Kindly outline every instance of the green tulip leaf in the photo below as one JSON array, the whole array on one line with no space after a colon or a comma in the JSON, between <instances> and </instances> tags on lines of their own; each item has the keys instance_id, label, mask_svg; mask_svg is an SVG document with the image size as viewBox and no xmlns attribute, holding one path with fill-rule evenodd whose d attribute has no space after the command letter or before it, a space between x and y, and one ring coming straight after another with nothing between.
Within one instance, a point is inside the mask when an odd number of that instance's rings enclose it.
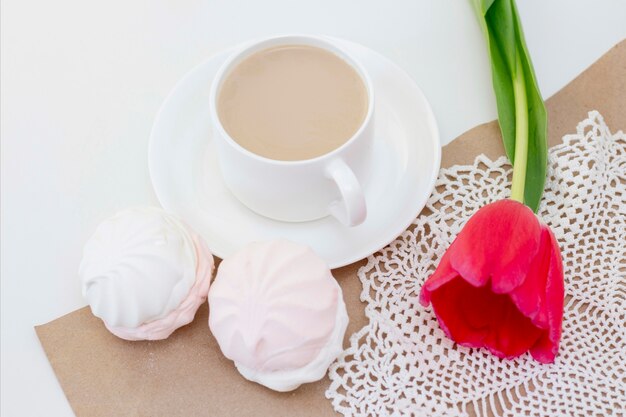
<instances>
[{"instance_id":1,"label":"green tulip leaf","mask_svg":"<svg viewBox=\"0 0 626 417\"><path fill-rule=\"evenodd\" d=\"M495 92L499 121L504 147L507 155L514 167L512 198L523 202L536 212L539 206L545 183L547 164L547 112L537 84L536 78L524 38L522 27L516 5L514 0L471 0L486 38L491 62L493 87Z\"/></svg>"}]
</instances>

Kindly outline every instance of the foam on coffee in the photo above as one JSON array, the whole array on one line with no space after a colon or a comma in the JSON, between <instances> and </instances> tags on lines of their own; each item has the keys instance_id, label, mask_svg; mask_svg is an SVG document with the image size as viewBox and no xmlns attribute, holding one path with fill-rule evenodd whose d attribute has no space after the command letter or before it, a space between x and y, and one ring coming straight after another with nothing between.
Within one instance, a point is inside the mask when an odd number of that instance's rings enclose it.
<instances>
[{"instance_id":1,"label":"foam on coffee","mask_svg":"<svg viewBox=\"0 0 626 417\"><path fill-rule=\"evenodd\" d=\"M304 160L323 155L339 147L350 139L363 123L368 110L368 94L363 80L354 68L338 56L322 48L304 45L288 45L270 48L255 53L242 60L227 75L219 91L217 109L220 122L230 136L241 146L258 155L277 160Z\"/></svg>"}]
</instances>

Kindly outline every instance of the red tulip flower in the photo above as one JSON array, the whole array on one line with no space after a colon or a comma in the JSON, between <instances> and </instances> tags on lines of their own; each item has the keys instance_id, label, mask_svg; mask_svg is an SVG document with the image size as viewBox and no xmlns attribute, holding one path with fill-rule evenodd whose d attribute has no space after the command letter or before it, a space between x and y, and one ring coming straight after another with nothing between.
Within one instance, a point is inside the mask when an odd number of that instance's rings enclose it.
<instances>
[{"instance_id":1,"label":"red tulip flower","mask_svg":"<svg viewBox=\"0 0 626 417\"><path fill-rule=\"evenodd\" d=\"M559 247L549 227L539 221L531 209L519 202L511 200L503 200L484 206L473 215L444 255L434 273L426 282L421 290L420 301L424 306L431 304L442 328L449 337L461 345L475 348L484 347L500 358L514 358L528 351L536 360L543 363L552 363L557 353L560 340L564 298L563 273Z\"/></svg>"},{"instance_id":2,"label":"red tulip flower","mask_svg":"<svg viewBox=\"0 0 626 417\"><path fill-rule=\"evenodd\" d=\"M436 270L421 289L420 302L425 306L432 305L440 325L446 334L459 344L470 347L484 347L500 358L514 358L528 351L538 362L551 363L556 358L560 341L564 299L563 271L559 248L552 231L535 216L543 193L547 166L547 113L538 87L514 0L472 0L487 42L492 65L492 75L501 133L506 153L513 165L511 200L503 200L485 206L473 215L442 258Z\"/></svg>"}]
</instances>

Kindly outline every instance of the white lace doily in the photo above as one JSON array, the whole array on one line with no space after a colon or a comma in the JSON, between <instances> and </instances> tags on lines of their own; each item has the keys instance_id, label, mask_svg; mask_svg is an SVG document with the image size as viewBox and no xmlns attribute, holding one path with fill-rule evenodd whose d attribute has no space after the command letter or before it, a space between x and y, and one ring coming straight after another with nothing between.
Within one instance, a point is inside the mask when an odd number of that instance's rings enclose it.
<instances>
[{"instance_id":1,"label":"white lace doily","mask_svg":"<svg viewBox=\"0 0 626 417\"><path fill-rule=\"evenodd\" d=\"M427 205L427 214L417 217L413 227L384 249L370 257L358 274L364 288L360 299L367 303L365 311L370 323L350 338L350 346L330 368L331 384L326 393L336 411L346 416L566 416L626 416L626 137L622 131L612 135L601 115L594 111L578 125L576 134L565 136L563 143L550 149L548 179L539 215L552 229L562 249L566 297L561 347L555 363L548 365L537 363L527 353L515 360L501 360L483 350L458 346L444 335L430 307L424 308L418 302L419 291L426 278L434 271L439 259L470 216L483 205L509 196L511 168L505 156L493 162L485 156L478 156L473 165L459 166L441 170L435 190Z\"/></svg>"}]
</instances>

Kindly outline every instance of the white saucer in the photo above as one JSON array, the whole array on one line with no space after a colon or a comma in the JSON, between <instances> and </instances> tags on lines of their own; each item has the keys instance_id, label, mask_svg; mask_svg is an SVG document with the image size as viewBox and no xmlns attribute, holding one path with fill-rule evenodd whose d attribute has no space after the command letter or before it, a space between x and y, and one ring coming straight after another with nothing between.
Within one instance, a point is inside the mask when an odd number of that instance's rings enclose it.
<instances>
[{"instance_id":1,"label":"white saucer","mask_svg":"<svg viewBox=\"0 0 626 417\"><path fill-rule=\"evenodd\" d=\"M372 168L371 177L365 188L368 214L365 223L353 228L345 227L332 217L301 223L286 223L265 218L249 210L232 195L223 183L217 163L209 120L209 91L212 79L229 51L214 56L189 72L175 87L163 104L156 118L151 135L149 154L150 174L157 197L163 208L179 216L201 235L216 256L226 257L249 242L279 237L310 245L333 268L341 267L366 257L388 244L407 228L422 209L432 191L440 165L441 151L437 126L430 107L421 91L405 72L380 54L357 44L342 40L343 47L359 59L370 74L376 94L375 123L376 127L375 164Z\"/></svg>"}]
</instances>

